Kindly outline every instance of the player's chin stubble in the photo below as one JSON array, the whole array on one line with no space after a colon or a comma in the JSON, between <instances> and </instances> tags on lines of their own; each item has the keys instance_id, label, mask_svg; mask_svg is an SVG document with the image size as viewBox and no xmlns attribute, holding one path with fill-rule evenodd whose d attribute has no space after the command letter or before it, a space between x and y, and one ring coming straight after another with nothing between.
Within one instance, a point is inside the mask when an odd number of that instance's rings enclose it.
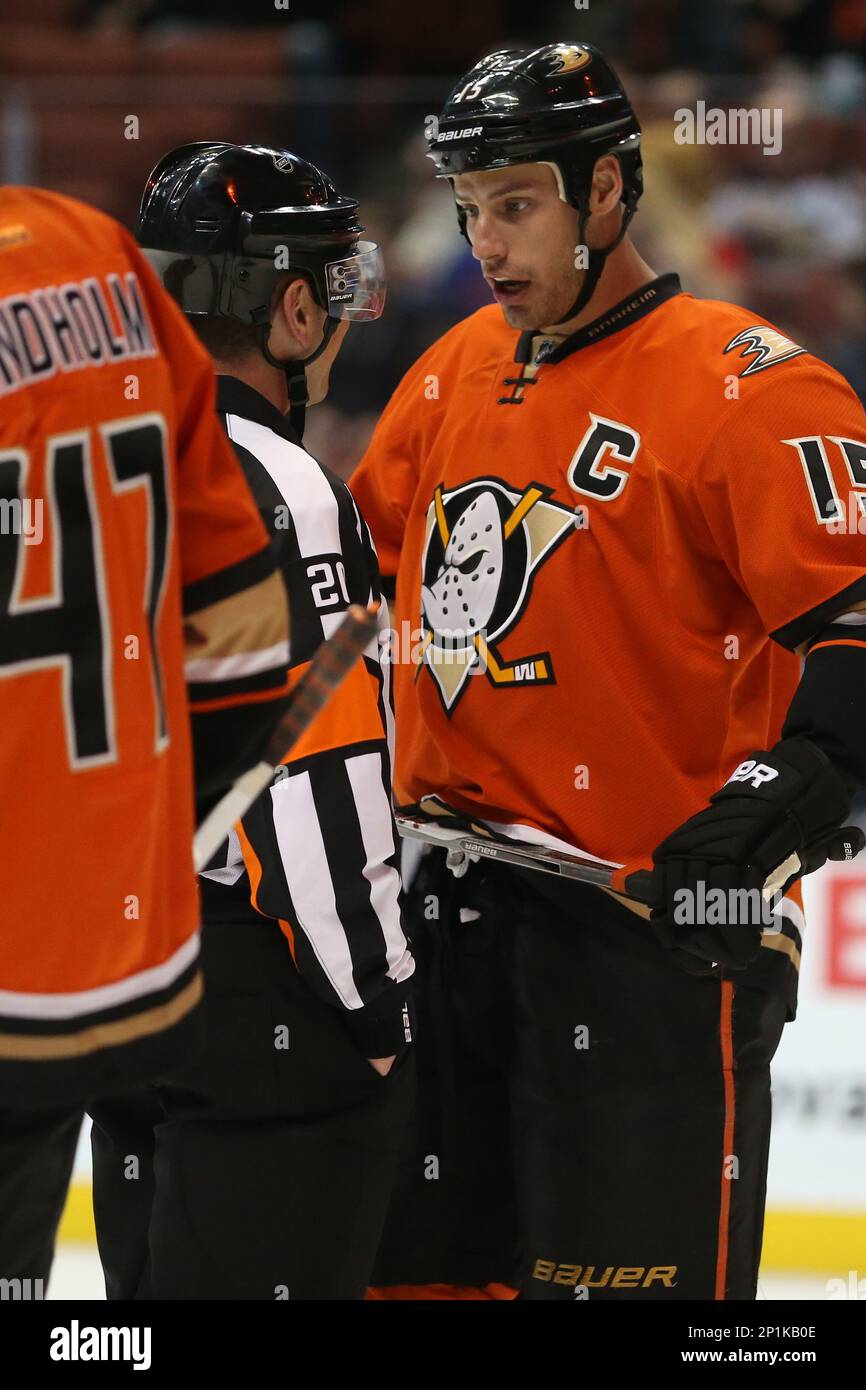
<instances>
[{"instance_id":1,"label":"player's chin stubble","mask_svg":"<svg viewBox=\"0 0 866 1390\"><path fill-rule=\"evenodd\" d=\"M546 292L535 295L525 303L511 306L501 305L503 314L509 326L520 331L550 329L564 322L579 294L583 278L582 274L573 274L558 280L556 286Z\"/></svg>"}]
</instances>

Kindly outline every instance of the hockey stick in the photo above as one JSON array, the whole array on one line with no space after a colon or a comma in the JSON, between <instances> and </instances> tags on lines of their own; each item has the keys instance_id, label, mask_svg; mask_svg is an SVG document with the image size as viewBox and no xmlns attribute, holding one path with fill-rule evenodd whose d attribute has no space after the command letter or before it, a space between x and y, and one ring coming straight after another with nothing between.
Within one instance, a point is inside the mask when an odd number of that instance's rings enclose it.
<instances>
[{"instance_id":1,"label":"hockey stick","mask_svg":"<svg viewBox=\"0 0 866 1390\"><path fill-rule=\"evenodd\" d=\"M468 854L606 887L611 887L613 869L552 848L533 845L496 834L484 826L483 833L470 834L468 825L455 815L451 817L458 824L450 825L424 815L418 807L407 807L394 813L398 830L404 838L415 839L451 850L458 849Z\"/></svg>"},{"instance_id":2,"label":"hockey stick","mask_svg":"<svg viewBox=\"0 0 866 1390\"><path fill-rule=\"evenodd\" d=\"M424 814L418 805L396 812L397 827L402 836L473 855L591 884L618 892L612 885L616 868L596 864L554 848L532 845L492 832L485 826L476 828L484 833L468 833L471 827L458 813L450 813L455 825L444 824L449 812L440 820ZM866 844L866 837L858 827L846 826L836 831L827 858L839 861L853 859ZM798 854L792 854L769 875L763 886L762 897L769 902L793 872L797 873L802 867ZM653 906L650 872L640 870L628 876L629 895L646 906Z\"/></svg>"},{"instance_id":3,"label":"hockey stick","mask_svg":"<svg viewBox=\"0 0 866 1390\"><path fill-rule=\"evenodd\" d=\"M319 647L293 693L288 708L270 738L262 760L240 776L210 812L197 830L194 839L194 860L196 873L204 868L228 835L232 827L248 810L250 806L270 784L284 758L330 699L376 632L378 605L366 609L353 603L347 610L345 617L334 635Z\"/></svg>"}]
</instances>

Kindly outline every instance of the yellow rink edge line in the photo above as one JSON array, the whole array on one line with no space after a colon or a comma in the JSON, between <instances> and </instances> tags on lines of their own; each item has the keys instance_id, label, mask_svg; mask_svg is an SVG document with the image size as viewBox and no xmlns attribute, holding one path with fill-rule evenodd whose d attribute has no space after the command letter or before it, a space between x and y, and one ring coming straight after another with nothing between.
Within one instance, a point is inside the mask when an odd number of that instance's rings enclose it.
<instances>
[{"instance_id":1,"label":"yellow rink edge line","mask_svg":"<svg viewBox=\"0 0 866 1390\"><path fill-rule=\"evenodd\" d=\"M791 1208L773 1208L766 1212L761 1265L764 1270L813 1272L817 1271L846 1276L849 1270L859 1271L859 1278L866 1278L866 1211L837 1211Z\"/></svg>"},{"instance_id":2,"label":"yellow rink edge line","mask_svg":"<svg viewBox=\"0 0 866 1390\"><path fill-rule=\"evenodd\" d=\"M814 1272L819 1271L845 1275L850 1270L859 1271L859 1278L866 1278L866 1211L849 1212L821 1211L792 1208L772 1208L766 1214L762 1259L762 1269L766 1270ZM66 1242L95 1242L95 1236L90 1183L78 1181L71 1185L59 1230L59 1240Z\"/></svg>"},{"instance_id":3,"label":"yellow rink edge line","mask_svg":"<svg viewBox=\"0 0 866 1390\"><path fill-rule=\"evenodd\" d=\"M95 1243L95 1230L93 1213L91 1185L89 1181L73 1181L68 1189L67 1199L58 1230L58 1242Z\"/></svg>"}]
</instances>

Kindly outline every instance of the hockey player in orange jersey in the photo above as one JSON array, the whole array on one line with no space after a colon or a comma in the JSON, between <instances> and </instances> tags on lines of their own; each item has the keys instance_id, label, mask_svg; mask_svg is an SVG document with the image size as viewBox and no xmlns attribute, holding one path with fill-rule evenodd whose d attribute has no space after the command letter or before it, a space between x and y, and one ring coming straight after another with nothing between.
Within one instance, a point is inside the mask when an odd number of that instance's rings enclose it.
<instances>
[{"instance_id":1,"label":"hockey player in orange jersey","mask_svg":"<svg viewBox=\"0 0 866 1390\"><path fill-rule=\"evenodd\" d=\"M379 1286L509 1284L531 1299L754 1298L761 1244L770 1120L769 1066L785 1020L794 1017L803 920L797 877L827 859L866 771L861 715L866 703L866 540L844 524L850 492L866 499L866 418L854 393L837 373L744 308L695 300L673 274L655 275L626 234L642 191L639 122L606 60L588 45L556 44L488 56L452 92L429 144L432 161L456 200L459 223L496 302L455 326L405 375L352 482L396 591L397 617L415 628L418 662L395 670L398 802L439 801L527 840L580 850L619 866L619 894L482 862L449 879L442 849L427 852L413 886L409 921L439 1045L419 1066L431 1079L376 1272ZM755 910L763 882L784 862L777 911ZM438 1182L426 1181L425 1154L438 1155Z\"/></svg>"},{"instance_id":2,"label":"hockey player in orange jersey","mask_svg":"<svg viewBox=\"0 0 866 1390\"><path fill-rule=\"evenodd\" d=\"M190 1055L201 1026L198 907L192 860L195 792L202 811L257 759L286 702L288 655L288 598L253 498L214 414L214 377L209 360L129 235L112 220L72 200L28 188L0 189L0 501L0 766L4 788L2 918L0 925L0 1277L46 1278L86 1099L169 1070Z\"/></svg>"}]
</instances>

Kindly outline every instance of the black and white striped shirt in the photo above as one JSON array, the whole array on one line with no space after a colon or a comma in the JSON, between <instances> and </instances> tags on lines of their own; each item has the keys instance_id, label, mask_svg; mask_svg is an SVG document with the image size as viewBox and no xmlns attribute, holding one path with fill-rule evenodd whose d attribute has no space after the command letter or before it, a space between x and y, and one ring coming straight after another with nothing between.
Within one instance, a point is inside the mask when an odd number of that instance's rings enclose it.
<instances>
[{"instance_id":1,"label":"black and white striped shirt","mask_svg":"<svg viewBox=\"0 0 866 1390\"><path fill-rule=\"evenodd\" d=\"M279 922L288 939L298 969L321 999L344 1010L346 1022L366 1056L390 1055L407 1039L406 984L414 969L402 918L398 839L391 806L392 707L389 668L375 639L354 671L288 759L283 773L232 833L228 846L202 876L203 921L244 921L262 914ZM291 629L291 675L299 677L319 645L333 633L349 603L381 598L376 554L366 526L346 485L303 450L286 418L257 391L233 377L219 377L217 406L270 534L289 593ZM387 605L381 604L380 625L388 625Z\"/></svg>"}]
</instances>

